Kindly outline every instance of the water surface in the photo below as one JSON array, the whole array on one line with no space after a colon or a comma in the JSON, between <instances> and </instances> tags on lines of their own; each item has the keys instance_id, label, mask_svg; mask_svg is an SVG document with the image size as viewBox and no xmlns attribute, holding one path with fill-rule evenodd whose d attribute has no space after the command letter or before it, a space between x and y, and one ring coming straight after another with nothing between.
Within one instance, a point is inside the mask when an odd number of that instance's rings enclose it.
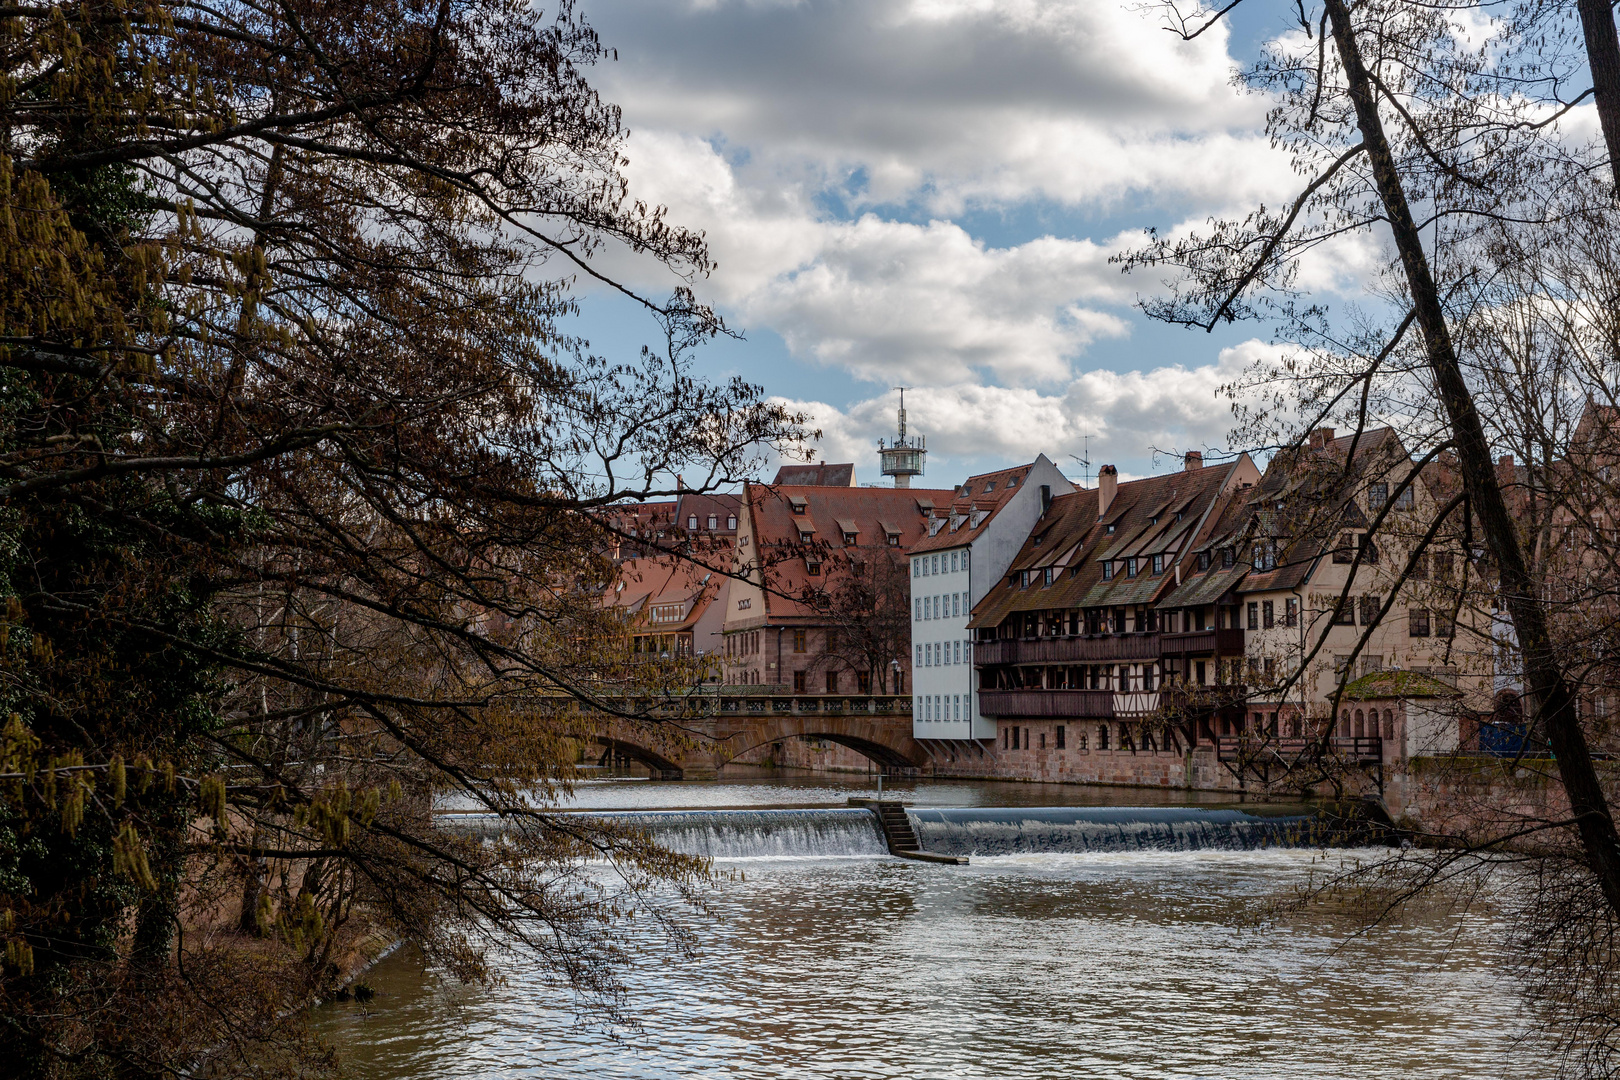
<instances>
[{"instance_id":1,"label":"water surface","mask_svg":"<svg viewBox=\"0 0 1620 1080\"><path fill-rule=\"evenodd\" d=\"M690 962L649 951L627 975L630 1007L642 1030L610 1032L578 1020L573 1004L520 965L510 966L500 987L463 988L439 979L407 951L389 958L367 977L379 998L321 1007L316 1021L360 1077L755 1078L1111 1077L1513 1078L1545 1075L1547 1070L1511 1038L1520 1020L1515 999L1496 971L1495 930L1484 916L1415 915L1353 940L1324 915L1253 925L1254 904L1343 859L1377 854L1268 847L1257 850L1118 850L978 856L965 868L890 859L847 811L804 825L801 841L767 842L731 820L719 825L698 815L670 815L719 857L718 866L743 872L715 891L716 921L700 926L701 956ZM756 806L791 804L807 790L843 791L843 785L812 784L760 793ZM665 784L665 808L682 806L681 785ZM988 790L973 795L981 806L1004 805ZM1032 815L1068 822L1077 814ZM633 788L603 796L614 804Z\"/></svg>"}]
</instances>

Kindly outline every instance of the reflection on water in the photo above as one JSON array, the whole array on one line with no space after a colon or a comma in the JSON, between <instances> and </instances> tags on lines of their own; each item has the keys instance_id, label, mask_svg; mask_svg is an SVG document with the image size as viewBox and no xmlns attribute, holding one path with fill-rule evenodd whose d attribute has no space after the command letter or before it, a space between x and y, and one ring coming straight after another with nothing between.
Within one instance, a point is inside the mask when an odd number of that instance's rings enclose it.
<instances>
[{"instance_id":1,"label":"reflection on water","mask_svg":"<svg viewBox=\"0 0 1620 1080\"><path fill-rule=\"evenodd\" d=\"M380 995L370 1003L328 1004L315 1019L358 1077L1487 1077L1502 1080L1548 1071L1512 1040L1516 999L1493 972L1494 929L1479 916L1413 916L1352 941L1309 918L1265 927L1250 925L1254 901L1303 880L1325 857L1304 849L1157 851L979 856L966 868L900 861L855 834L846 856L738 858L713 898L718 918L699 927L703 954L684 962L650 950L628 975L630 1010L644 1030L609 1033L577 1023L572 1001L514 962L492 989L448 985L406 951L384 961L366 977ZM662 793L641 808L714 805L692 792L728 789L720 806L842 802L851 787L818 780L806 784L616 785L598 806L626 807L625 792ZM1033 787L1053 803L1056 786L917 784L907 793L920 805L1003 805ZM844 815L831 815L804 842L824 852L841 850Z\"/></svg>"}]
</instances>

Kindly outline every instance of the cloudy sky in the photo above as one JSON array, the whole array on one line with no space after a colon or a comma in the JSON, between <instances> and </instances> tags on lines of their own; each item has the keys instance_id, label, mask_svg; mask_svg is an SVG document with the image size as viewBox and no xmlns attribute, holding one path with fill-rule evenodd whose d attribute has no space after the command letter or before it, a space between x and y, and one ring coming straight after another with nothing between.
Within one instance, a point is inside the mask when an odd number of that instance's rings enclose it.
<instances>
[{"instance_id":1,"label":"cloudy sky","mask_svg":"<svg viewBox=\"0 0 1620 1080\"><path fill-rule=\"evenodd\" d=\"M1179 465L1153 452L1225 447L1230 411L1216 389L1266 349L1262 325L1211 334L1151 324L1132 305L1155 281L1122 274L1107 258L1151 226L1167 229L1285 198L1296 180L1260 133L1266 102L1231 86L1232 68L1268 36L1286 32L1286 4L1253 4L1253 15L1187 43L1166 32L1151 5L1111 0L585 0L582 9L619 56L594 74L600 90L625 110L633 194L669 206L673 219L706 231L719 269L699 289L747 339L711 347L698 361L707 376L742 375L815 414L825 460L855 460L861 481L878 481L874 441L893 432L896 385L905 385L912 427L929 437L928 483L947 486L975 471L1047 454L1079 479L1073 454L1139 475ZM657 330L624 302L597 295L587 301L581 327L600 351L633 350ZM637 286L663 294L673 282L645 269L631 273Z\"/></svg>"}]
</instances>

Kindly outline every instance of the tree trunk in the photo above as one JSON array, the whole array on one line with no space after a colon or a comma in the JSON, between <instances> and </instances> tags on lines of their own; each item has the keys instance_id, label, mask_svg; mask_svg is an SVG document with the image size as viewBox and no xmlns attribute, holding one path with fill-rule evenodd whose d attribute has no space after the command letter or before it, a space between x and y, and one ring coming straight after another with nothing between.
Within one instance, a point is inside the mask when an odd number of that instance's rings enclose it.
<instances>
[{"instance_id":1,"label":"tree trunk","mask_svg":"<svg viewBox=\"0 0 1620 1080\"><path fill-rule=\"evenodd\" d=\"M1620 35L1617 31L1609 0L1578 0L1577 6L1581 20L1598 113L1616 187L1616 195L1620 198Z\"/></svg>"},{"instance_id":2,"label":"tree trunk","mask_svg":"<svg viewBox=\"0 0 1620 1080\"><path fill-rule=\"evenodd\" d=\"M1620 842L1577 715L1576 698L1555 659L1547 619L1496 476L1489 443L1460 367L1436 287L1378 111L1372 85L1361 56L1345 0L1325 0L1334 36L1378 191L1400 255L1436 390L1449 420L1466 493L1499 572L1501 591L1523 655L1525 679L1557 763L1587 858L1613 911L1620 914Z\"/></svg>"}]
</instances>

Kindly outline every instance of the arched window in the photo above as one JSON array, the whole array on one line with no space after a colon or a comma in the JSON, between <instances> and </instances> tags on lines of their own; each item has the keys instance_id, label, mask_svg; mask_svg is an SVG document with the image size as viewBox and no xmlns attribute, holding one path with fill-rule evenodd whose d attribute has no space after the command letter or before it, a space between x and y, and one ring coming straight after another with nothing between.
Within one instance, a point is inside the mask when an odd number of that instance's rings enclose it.
<instances>
[{"instance_id":1,"label":"arched window","mask_svg":"<svg viewBox=\"0 0 1620 1080\"><path fill-rule=\"evenodd\" d=\"M1392 740L1395 738L1394 725L1394 715L1392 710L1387 709L1384 711L1383 734L1383 738L1387 740Z\"/></svg>"},{"instance_id":2,"label":"arched window","mask_svg":"<svg viewBox=\"0 0 1620 1080\"><path fill-rule=\"evenodd\" d=\"M1341 713L1340 737L1350 737L1352 734L1351 719L1351 715L1348 708Z\"/></svg>"},{"instance_id":3,"label":"arched window","mask_svg":"<svg viewBox=\"0 0 1620 1080\"><path fill-rule=\"evenodd\" d=\"M1362 710L1358 709L1354 715L1354 736L1358 737L1362 737L1366 734L1365 730L1364 715Z\"/></svg>"}]
</instances>

